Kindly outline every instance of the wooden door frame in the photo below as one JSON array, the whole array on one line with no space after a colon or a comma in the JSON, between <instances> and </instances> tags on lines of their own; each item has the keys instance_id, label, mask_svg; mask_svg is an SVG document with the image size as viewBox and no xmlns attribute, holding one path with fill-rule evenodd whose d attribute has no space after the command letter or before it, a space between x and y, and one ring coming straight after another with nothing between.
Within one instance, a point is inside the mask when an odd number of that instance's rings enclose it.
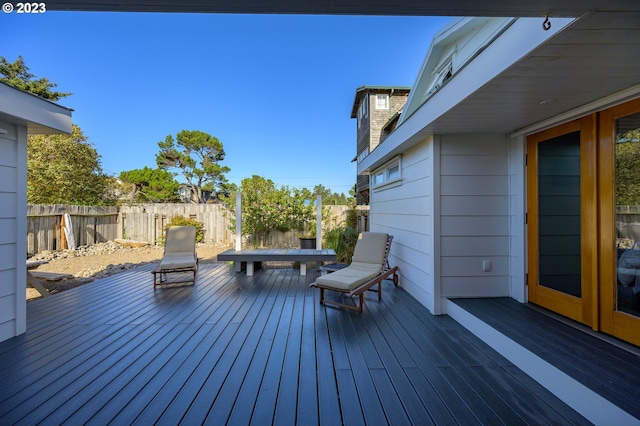
<instances>
[{"instance_id":1,"label":"wooden door frame","mask_svg":"<svg viewBox=\"0 0 640 426\"><path fill-rule=\"evenodd\" d=\"M615 181L615 120L636 113L640 113L640 98L599 112L599 159L598 164L599 186L599 227L600 231L599 272L600 329L606 333L640 346L640 318L616 310L617 283L616 260L615 256L616 238L615 226L616 218Z\"/></svg>"},{"instance_id":2,"label":"wooden door frame","mask_svg":"<svg viewBox=\"0 0 640 426\"><path fill-rule=\"evenodd\" d=\"M594 113L584 117L529 136L527 138L527 199L528 277L528 297L530 302L538 304L598 330L598 308L595 279L598 275L597 188L597 144L596 121ZM538 285L539 244L538 231L538 170L537 143L576 131L580 131L580 187L581 221L580 227L581 239L581 299Z\"/></svg>"}]
</instances>

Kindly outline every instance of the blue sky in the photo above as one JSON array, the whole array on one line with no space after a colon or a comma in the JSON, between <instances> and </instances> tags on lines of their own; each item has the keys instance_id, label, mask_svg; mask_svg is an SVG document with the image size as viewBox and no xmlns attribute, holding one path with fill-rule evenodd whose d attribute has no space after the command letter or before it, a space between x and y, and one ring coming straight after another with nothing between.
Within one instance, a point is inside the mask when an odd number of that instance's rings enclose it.
<instances>
[{"instance_id":1,"label":"blue sky","mask_svg":"<svg viewBox=\"0 0 640 426\"><path fill-rule=\"evenodd\" d=\"M255 174L271 179L277 184L311 188L319 183L339 193L347 193L355 182L356 122L350 116L355 90L362 85L411 86L435 32L448 22L448 17L406 17L120 13L50 12L40 15L0 14L0 55L12 62L21 54L32 73L58 83L58 90L74 94L58 102L73 109L73 122L81 127L101 156L104 171L115 176L122 171L156 165L157 142L184 129L205 131L221 139L226 153L224 164L231 168L228 179L236 183Z\"/></svg>"}]
</instances>

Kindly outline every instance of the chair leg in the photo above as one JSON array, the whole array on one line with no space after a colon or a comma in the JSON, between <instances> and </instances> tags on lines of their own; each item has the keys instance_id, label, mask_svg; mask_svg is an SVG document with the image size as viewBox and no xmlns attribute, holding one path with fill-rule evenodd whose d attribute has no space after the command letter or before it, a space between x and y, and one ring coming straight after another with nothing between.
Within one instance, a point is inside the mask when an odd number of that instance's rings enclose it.
<instances>
[{"instance_id":1,"label":"chair leg","mask_svg":"<svg viewBox=\"0 0 640 426\"><path fill-rule=\"evenodd\" d=\"M319 286L320 296L319 303L322 304L324 303L324 288L320 287Z\"/></svg>"},{"instance_id":2,"label":"chair leg","mask_svg":"<svg viewBox=\"0 0 640 426\"><path fill-rule=\"evenodd\" d=\"M359 297L358 311L361 315L363 308L364 294L360 292Z\"/></svg>"}]
</instances>

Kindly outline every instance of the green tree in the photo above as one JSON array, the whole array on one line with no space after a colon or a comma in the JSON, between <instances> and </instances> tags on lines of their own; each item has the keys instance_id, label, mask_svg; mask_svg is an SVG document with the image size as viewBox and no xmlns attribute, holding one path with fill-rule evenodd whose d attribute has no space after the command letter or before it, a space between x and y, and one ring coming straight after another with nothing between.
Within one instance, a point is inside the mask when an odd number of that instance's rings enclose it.
<instances>
[{"instance_id":1,"label":"green tree","mask_svg":"<svg viewBox=\"0 0 640 426\"><path fill-rule=\"evenodd\" d=\"M616 145L616 196L618 205L640 205L640 128L617 136L618 143Z\"/></svg>"},{"instance_id":2,"label":"green tree","mask_svg":"<svg viewBox=\"0 0 640 426\"><path fill-rule=\"evenodd\" d=\"M110 178L102 172L99 154L77 125L72 125L72 135L32 135L28 137L27 164L27 203L44 204L110 205L115 202L110 189Z\"/></svg>"},{"instance_id":3,"label":"green tree","mask_svg":"<svg viewBox=\"0 0 640 426\"><path fill-rule=\"evenodd\" d=\"M322 196L322 201L323 205L351 205L355 204L355 199L352 197L348 197L343 193L339 194L334 192L320 184L314 187L314 194L318 194Z\"/></svg>"},{"instance_id":4,"label":"green tree","mask_svg":"<svg viewBox=\"0 0 640 426\"><path fill-rule=\"evenodd\" d=\"M36 79L34 74L30 73L21 55L12 63L8 62L5 58L0 56L0 81L1 81L11 86L34 94L48 100L56 101L64 97L70 96L72 93L65 93L52 90L53 88L57 87L57 83L53 83L45 78Z\"/></svg>"},{"instance_id":5,"label":"green tree","mask_svg":"<svg viewBox=\"0 0 640 426\"><path fill-rule=\"evenodd\" d=\"M160 151L156 156L156 161L159 168L170 171L177 170L184 178L196 197L196 202L201 203L206 202L201 193L203 189L211 189L216 196L227 192L227 180L224 174L230 172L229 168L219 163L224 160L225 154L222 143L215 137L201 131L196 131L181 130L174 139L172 135L168 135L164 141L158 142Z\"/></svg>"},{"instance_id":6,"label":"green tree","mask_svg":"<svg viewBox=\"0 0 640 426\"><path fill-rule=\"evenodd\" d=\"M180 201L179 192L179 184L174 178L173 174L165 170L157 168L153 169L145 166L144 168L120 172L119 179L129 188L129 199L131 203L138 202L170 203Z\"/></svg>"},{"instance_id":7,"label":"green tree","mask_svg":"<svg viewBox=\"0 0 640 426\"><path fill-rule=\"evenodd\" d=\"M251 235L258 244L262 247L268 233L273 230L287 231L292 230L302 230L304 225L313 222L313 204L310 200L310 191L306 189L291 188L286 186L278 187L272 180L255 175L250 178L243 179L238 189L242 194L242 229L243 235ZM233 213L235 210L235 195L231 194L223 199ZM233 218L231 223L235 228L235 222Z\"/></svg>"}]
</instances>

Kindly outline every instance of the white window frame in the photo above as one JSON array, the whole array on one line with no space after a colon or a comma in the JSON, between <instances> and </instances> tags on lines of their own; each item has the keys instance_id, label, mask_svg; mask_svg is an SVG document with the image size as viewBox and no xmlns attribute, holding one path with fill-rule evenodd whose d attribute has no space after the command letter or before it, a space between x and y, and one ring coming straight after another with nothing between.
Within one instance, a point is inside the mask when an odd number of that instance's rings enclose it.
<instances>
[{"instance_id":1,"label":"white window frame","mask_svg":"<svg viewBox=\"0 0 640 426\"><path fill-rule=\"evenodd\" d=\"M435 68L432 74L432 79L427 89L424 94L424 99L428 98L453 77L454 72L454 61L457 55L457 48L454 47L449 53L445 55L438 65ZM456 70L458 67L456 64Z\"/></svg>"},{"instance_id":2,"label":"white window frame","mask_svg":"<svg viewBox=\"0 0 640 426\"><path fill-rule=\"evenodd\" d=\"M364 160L369 154L369 147L367 147L357 155L357 162L358 164Z\"/></svg>"},{"instance_id":3,"label":"white window frame","mask_svg":"<svg viewBox=\"0 0 640 426\"><path fill-rule=\"evenodd\" d=\"M399 185L402 181L402 166L401 157L398 156L388 162L383 166L377 169L371 174L371 178L370 180L372 189L379 189L385 187Z\"/></svg>"},{"instance_id":4,"label":"white window frame","mask_svg":"<svg viewBox=\"0 0 640 426\"><path fill-rule=\"evenodd\" d=\"M444 66L437 71L434 76L431 83L426 92L425 95L427 97L431 95L437 91L442 85L452 77L453 71L453 65L450 59Z\"/></svg>"},{"instance_id":5,"label":"white window frame","mask_svg":"<svg viewBox=\"0 0 640 426\"><path fill-rule=\"evenodd\" d=\"M385 110L389 109L390 101L389 95L387 94L376 94L376 97L375 108L379 110Z\"/></svg>"}]
</instances>

